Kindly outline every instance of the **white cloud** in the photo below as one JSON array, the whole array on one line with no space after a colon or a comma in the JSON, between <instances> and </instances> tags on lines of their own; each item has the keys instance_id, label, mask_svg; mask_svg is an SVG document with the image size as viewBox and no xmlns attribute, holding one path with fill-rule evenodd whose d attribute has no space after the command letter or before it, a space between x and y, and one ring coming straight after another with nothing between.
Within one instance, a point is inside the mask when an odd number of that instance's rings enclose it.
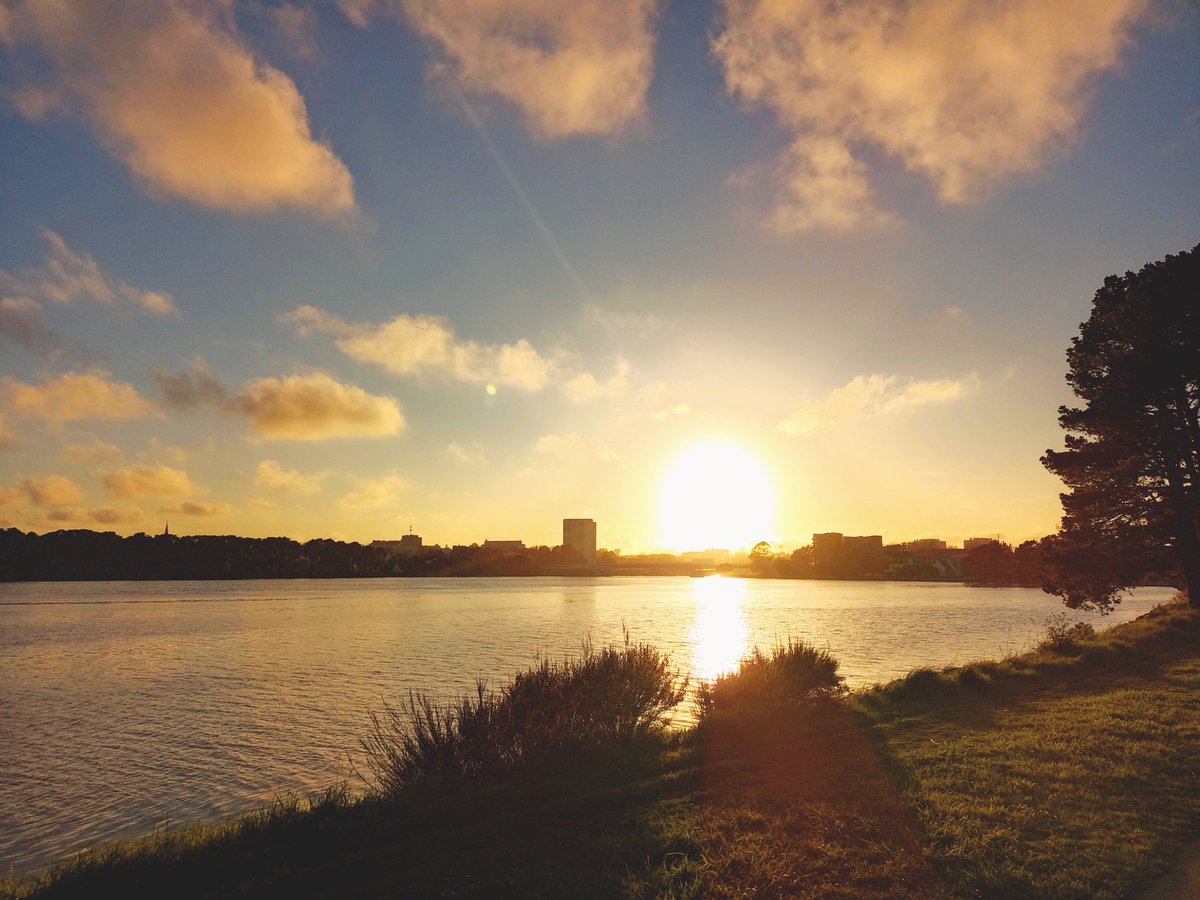
<instances>
[{"instance_id":1,"label":"white cloud","mask_svg":"<svg viewBox=\"0 0 1200 900\"><path fill-rule=\"evenodd\" d=\"M41 265L13 273L0 270L0 289L22 296L27 306L31 298L41 301L64 304L80 300L89 300L107 304L126 303L158 315L170 315L177 312L172 297L167 293L139 288L106 272L91 255L73 250L58 233L43 227L39 232L50 246L50 252Z\"/></svg>"},{"instance_id":2,"label":"white cloud","mask_svg":"<svg viewBox=\"0 0 1200 900\"><path fill-rule=\"evenodd\" d=\"M351 511L366 509L372 510L395 505L400 501L401 495L411 488L410 482L404 476L393 472L374 478L354 478L352 489L340 499L339 504L343 509Z\"/></svg>"},{"instance_id":3,"label":"white cloud","mask_svg":"<svg viewBox=\"0 0 1200 900\"><path fill-rule=\"evenodd\" d=\"M565 382L562 389L566 397L573 403L579 404L623 395L628 386L628 377L631 370L630 364L623 358L617 357L614 374L605 382L601 382L591 373L583 372Z\"/></svg>"},{"instance_id":4,"label":"white cloud","mask_svg":"<svg viewBox=\"0 0 1200 900\"><path fill-rule=\"evenodd\" d=\"M186 471L162 465L131 465L101 473L101 480L107 494L111 497L121 499L136 499L148 497L190 497L195 491L195 487Z\"/></svg>"},{"instance_id":5,"label":"white cloud","mask_svg":"<svg viewBox=\"0 0 1200 900\"><path fill-rule=\"evenodd\" d=\"M319 490L326 473L317 473L310 475L303 475L298 470L285 468L274 460L263 460L258 465L255 478L255 483L271 490L287 493L306 495L313 494Z\"/></svg>"},{"instance_id":6,"label":"white cloud","mask_svg":"<svg viewBox=\"0 0 1200 900\"><path fill-rule=\"evenodd\" d=\"M851 152L855 145L873 147L932 181L942 201L957 203L976 199L1009 175L1034 171L1075 139L1095 75L1115 66L1132 26L1150 7L1150 0L1017 0L989 4L966 0L926 0L910 3L870 0L854 3L828 3L823 0L725 0L721 28L712 45L730 92L750 105L771 110L794 142L779 164L781 196L768 224L781 231L843 230L886 223L870 196L865 167Z\"/></svg>"},{"instance_id":7,"label":"white cloud","mask_svg":"<svg viewBox=\"0 0 1200 900\"><path fill-rule=\"evenodd\" d=\"M979 387L978 377L973 374L957 379L911 380L902 384L895 376L873 375L857 376L844 386L834 390L823 400L805 404L778 423L775 429L789 435L809 435L829 431L846 421L863 415L899 415L925 405L946 403L963 399Z\"/></svg>"},{"instance_id":8,"label":"white cloud","mask_svg":"<svg viewBox=\"0 0 1200 900\"><path fill-rule=\"evenodd\" d=\"M225 0L123 0L117 3L32 0L6 9L3 41L40 62L46 80L10 90L20 113L34 119L60 109L84 116L107 149L152 193L222 210L258 212L293 206L331 216L351 213L355 206L351 174L329 147L312 136L304 102L291 78L256 57L236 32L232 3Z\"/></svg>"},{"instance_id":9,"label":"white cloud","mask_svg":"<svg viewBox=\"0 0 1200 900\"><path fill-rule=\"evenodd\" d=\"M501 99L517 107L534 133L549 138L616 133L644 116L646 95L652 75L658 0L572 0L568 10L555 0L339 0L342 11L355 23L364 27L374 9L382 8L401 18L436 49L441 57L431 71L473 94Z\"/></svg>"},{"instance_id":10,"label":"white cloud","mask_svg":"<svg viewBox=\"0 0 1200 900\"><path fill-rule=\"evenodd\" d=\"M131 384L113 381L108 371L95 369L90 371L66 373L41 385L31 385L11 379L3 380L8 393L10 410L19 414L38 418L54 423L83 420L129 420L156 414L156 408L138 393Z\"/></svg>"}]
</instances>

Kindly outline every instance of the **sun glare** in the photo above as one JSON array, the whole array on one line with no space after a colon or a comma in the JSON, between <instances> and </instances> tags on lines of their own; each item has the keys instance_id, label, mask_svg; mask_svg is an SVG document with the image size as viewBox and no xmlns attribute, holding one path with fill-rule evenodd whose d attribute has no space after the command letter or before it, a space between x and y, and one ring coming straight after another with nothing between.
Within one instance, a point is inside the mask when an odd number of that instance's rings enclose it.
<instances>
[{"instance_id":1,"label":"sun glare","mask_svg":"<svg viewBox=\"0 0 1200 900\"><path fill-rule=\"evenodd\" d=\"M768 473L755 457L739 446L723 442L708 442L689 446L673 461L663 477L660 493L660 544L677 552L718 548L733 549L749 547L761 540L771 540L773 536L774 490Z\"/></svg>"}]
</instances>

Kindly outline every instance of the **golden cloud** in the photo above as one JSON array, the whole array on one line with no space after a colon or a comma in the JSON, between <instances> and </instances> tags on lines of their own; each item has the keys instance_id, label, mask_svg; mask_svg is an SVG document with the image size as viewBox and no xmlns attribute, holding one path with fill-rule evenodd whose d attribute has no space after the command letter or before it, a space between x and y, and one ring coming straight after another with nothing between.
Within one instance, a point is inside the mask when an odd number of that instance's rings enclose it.
<instances>
[{"instance_id":1,"label":"golden cloud","mask_svg":"<svg viewBox=\"0 0 1200 900\"><path fill-rule=\"evenodd\" d=\"M652 76L657 0L573 0L568 10L555 0L341 0L340 6L347 17L362 27L376 7L388 9L431 43L441 54L434 73L451 78L461 88L479 95L499 98L517 107L535 133L549 138L616 133L644 116L646 95Z\"/></svg>"},{"instance_id":2,"label":"golden cloud","mask_svg":"<svg viewBox=\"0 0 1200 900\"><path fill-rule=\"evenodd\" d=\"M550 433L540 436L535 443L534 448L536 454L549 456L560 457L578 455L585 450L586 444L580 435L576 432L568 432L566 433Z\"/></svg>"},{"instance_id":3,"label":"golden cloud","mask_svg":"<svg viewBox=\"0 0 1200 900\"><path fill-rule=\"evenodd\" d=\"M867 187L865 167L850 153L852 144L870 144L931 180L943 202L973 201L1005 177L1039 169L1049 156L1074 140L1094 76L1115 65L1133 24L1146 12L1150 0L1015 0L997 5L969 0L928 0L906 3L877 0L833 4L818 0L724 0L722 27L712 47L723 67L728 90L750 105L770 109L796 140L780 162L781 202L768 223L779 231L836 230L882 224L889 217L875 208Z\"/></svg>"},{"instance_id":4,"label":"golden cloud","mask_svg":"<svg viewBox=\"0 0 1200 900\"><path fill-rule=\"evenodd\" d=\"M188 497L196 491L186 471L162 465L131 465L101 473L101 480L107 494L111 497L122 499L132 499L148 497Z\"/></svg>"},{"instance_id":5,"label":"golden cloud","mask_svg":"<svg viewBox=\"0 0 1200 900\"><path fill-rule=\"evenodd\" d=\"M269 377L250 380L233 392L218 379L204 360L197 357L190 370L174 373L155 371L154 378L169 405L182 409L209 406L227 414L246 417L259 435L267 438L295 440L319 440L331 438L386 436L400 433L407 426L399 405L393 397L372 395L353 385L344 384L323 373L289 375L283 378Z\"/></svg>"},{"instance_id":6,"label":"golden cloud","mask_svg":"<svg viewBox=\"0 0 1200 900\"><path fill-rule=\"evenodd\" d=\"M309 441L336 438L384 436L399 434L407 426L398 404L392 397L372 395L353 385L343 384L322 373L261 378L246 382L233 400L233 408L248 419L258 433L266 438Z\"/></svg>"},{"instance_id":7,"label":"golden cloud","mask_svg":"<svg viewBox=\"0 0 1200 900\"><path fill-rule=\"evenodd\" d=\"M346 510L377 509L399 503L400 495L410 489L410 482L404 476L393 472L373 479L361 478L354 479L352 490L342 497L338 504Z\"/></svg>"},{"instance_id":8,"label":"golden cloud","mask_svg":"<svg viewBox=\"0 0 1200 900\"><path fill-rule=\"evenodd\" d=\"M330 148L312 135L303 98L290 78L256 57L236 33L232 3L221 0L124 0L118 3L64 3L59 0L32 0L9 9L3 40L48 62L48 81L13 91L19 112L35 119L56 108L80 112L95 130L103 143L151 192L223 210L258 212L293 206L331 216L351 213L355 206L351 175Z\"/></svg>"},{"instance_id":9,"label":"golden cloud","mask_svg":"<svg viewBox=\"0 0 1200 900\"><path fill-rule=\"evenodd\" d=\"M294 469L286 469L274 460L263 460L258 465L255 478L255 483L269 489L287 493L307 495L318 491L325 476L325 472L306 476Z\"/></svg>"},{"instance_id":10,"label":"golden cloud","mask_svg":"<svg viewBox=\"0 0 1200 900\"><path fill-rule=\"evenodd\" d=\"M155 407L138 393L131 384L113 381L108 371L96 369L88 371L66 373L41 385L33 385L5 378L10 410L19 414L38 418L54 423L84 420L128 420L153 415L156 411Z\"/></svg>"},{"instance_id":11,"label":"golden cloud","mask_svg":"<svg viewBox=\"0 0 1200 900\"><path fill-rule=\"evenodd\" d=\"M601 383L591 372L583 372L566 381L563 387L563 393L573 403L579 404L619 396L627 389L631 367L627 360L618 356L613 376Z\"/></svg>"},{"instance_id":12,"label":"golden cloud","mask_svg":"<svg viewBox=\"0 0 1200 900\"><path fill-rule=\"evenodd\" d=\"M486 344L458 338L449 322L441 317L399 315L380 325L348 323L334 315L311 306L303 306L282 317L301 334L324 333L335 336L337 345L345 354L357 360L376 364L397 375L442 378L476 384L493 384L533 391L541 390L549 381L553 363L523 338L511 344Z\"/></svg>"},{"instance_id":13,"label":"golden cloud","mask_svg":"<svg viewBox=\"0 0 1200 900\"><path fill-rule=\"evenodd\" d=\"M142 511L135 507L120 509L109 507L100 507L85 511L86 517L99 524L127 524L139 521L143 516Z\"/></svg>"},{"instance_id":14,"label":"golden cloud","mask_svg":"<svg viewBox=\"0 0 1200 900\"><path fill-rule=\"evenodd\" d=\"M3 412L0 410L0 449L15 447L18 443L15 435L11 431L8 426L7 420Z\"/></svg>"},{"instance_id":15,"label":"golden cloud","mask_svg":"<svg viewBox=\"0 0 1200 900\"><path fill-rule=\"evenodd\" d=\"M33 505L45 507L66 506L79 503L85 498L85 492L82 487L67 477L59 475L48 475L35 478L25 479L19 487Z\"/></svg>"},{"instance_id":16,"label":"golden cloud","mask_svg":"<svg viewBox=\"0 0 1200 900\"><path fill-rule=\"evenodd\" d=\"M805 404L777 424L776 430L789 435L809 435L829 431L846 421L864 415L898 415L925 405L947 403L962 399L979 388L979 378L973 373L962 378L917 380L901 383L896 377L876 374L857 376L845 385L832 391L822 400Z\"/></svg>"},{"instance_id":17,"label":"golden cloud","mask_svg":"<svg viewBox=\"0 0 1200 900\"><path fill-rule=\"evenodd\" d=\"M232 508L230 504L222 502L211 503L205 502L187 501L177 506L160 508L159 512L177 515L184 515L202 517L206 517L224 515L230 512Z\"/></svg>"}]
</instances>

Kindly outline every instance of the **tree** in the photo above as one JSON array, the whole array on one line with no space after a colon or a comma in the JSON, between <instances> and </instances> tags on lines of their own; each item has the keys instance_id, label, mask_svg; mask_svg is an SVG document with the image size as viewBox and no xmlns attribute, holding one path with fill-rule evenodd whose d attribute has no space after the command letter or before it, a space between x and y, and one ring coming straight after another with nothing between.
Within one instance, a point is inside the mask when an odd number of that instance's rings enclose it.
<instances>
[{"instance_id":1,"label":"tree","mask_svg":"<svg viewBox=\"0 0 1200 900\"><path fill-rule=\"evenodd\" d=\"M1119 601L1119 592L1156 573L1178 573L1194 606L1200 606L1200 315L1200 245L1143 267L1139 272L1107 277L1093 299L1092 312L1067 352L1069 385L1084 404L1080 408L1060 407L1059 423L1066 432L1064 451L1047 451L1041 462L1063 480L1069 491L1061 495L1064 513L1059 533L1046 539L1042 555L1043 588L1062 597L1068 606L1107 610Z\"/></svg>"}]
</instances>

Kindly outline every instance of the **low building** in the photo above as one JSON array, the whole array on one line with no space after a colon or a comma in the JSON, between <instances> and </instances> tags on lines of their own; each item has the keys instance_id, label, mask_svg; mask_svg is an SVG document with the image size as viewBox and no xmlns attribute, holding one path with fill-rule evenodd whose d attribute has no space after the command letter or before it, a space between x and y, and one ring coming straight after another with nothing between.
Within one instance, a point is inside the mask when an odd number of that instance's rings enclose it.
<instances>
[{"instance_id":1,"label":"low building","mask_svg":"<svg viewBox=\"0 0 1200 900\"><path fill-rule=\"evenodd\" d=\"M999 543L998 538L982 538L977 537L965 539L963 543L963 549L968 552L975 549L992 544Z\"/></svg>"},{"instance_id":2,"label":"low building","mask_svg":"<svg viewBox=\"0 0 1200 900\"><path fill-rule=\"evenodd\" d=\"M500 552L520 552L526 549L522 540L496 540L486 539L481 547L485 550Z\"/></svg>"},{"instance_id":3,"label":"low building","mask_svg":"<svg viewBox=\"0 0 1200 900\"><path fill-rule=\"evenodd\" d=\"M423 550L423 542L421 536L410 533L402 536L399 540L373 540L369 546L384 549L389 556L408 555L417 555Z\"/></svg>"},{"instance_id":4,"label":"low building","mask_svg":"<svg viewBox=\"0 0 1200 900\"><path fill-rule=\"evenodd\" d=\"M924 538L907 542L903 545L906 551L917 553L926 553L946 550L947 546L946 541L940 539L930 538Z\"/></svg>"}]
</instances>

